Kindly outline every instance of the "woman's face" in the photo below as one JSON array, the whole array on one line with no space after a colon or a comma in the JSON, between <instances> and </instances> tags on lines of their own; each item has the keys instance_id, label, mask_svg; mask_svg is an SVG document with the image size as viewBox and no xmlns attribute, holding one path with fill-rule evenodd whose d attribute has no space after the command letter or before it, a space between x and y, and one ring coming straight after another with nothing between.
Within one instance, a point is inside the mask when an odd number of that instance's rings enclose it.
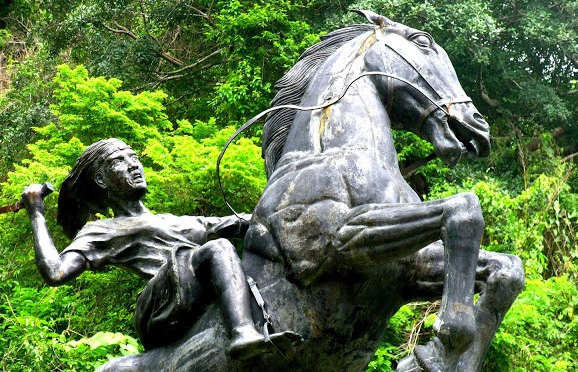
<instances>
[{"instance_id":1,"label":"woman's face","mask_svg":"<svg viewBox=\"0 0 578 372\"><path fill-rule=\"evenodd\" d=\"M133 195L134 191L143 194L147 191L147 186L143 167L136 154L131 148L127 147L113 152L106 157L103 169L103 177L102 181L107 189L109 190L109 194L113 192L119 195Z\"/></svg>"}]
</instances>

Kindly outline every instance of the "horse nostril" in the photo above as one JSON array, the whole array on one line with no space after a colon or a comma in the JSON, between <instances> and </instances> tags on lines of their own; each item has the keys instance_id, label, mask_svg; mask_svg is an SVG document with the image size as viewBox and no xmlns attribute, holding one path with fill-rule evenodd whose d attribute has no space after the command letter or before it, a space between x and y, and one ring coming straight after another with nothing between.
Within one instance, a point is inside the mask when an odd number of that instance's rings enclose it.
<instances>
[{"instance_id":1,"label":"horse nostril","mask_svg":"<svg viewBox=\"0 0 578 372\"><path fill-rule=\"evenodd\" d=\"M447 119L448 123L452 129L453 130L455 131L458 130L459 125L460 127L461 122L459 118L453 115L449 115Z\"/></svg>"},{"instance_id":2,"label":"horse nostril","mask_svg":"<svg viewBox=\"0 0 578 372\"><path fill-rule=\"evenodd\" d=\"M477 111L472 114L473 123L476 123L479 128L487 128L488 126L488 124L484 117L478 112Z\"/></svg>"}]
</instances>

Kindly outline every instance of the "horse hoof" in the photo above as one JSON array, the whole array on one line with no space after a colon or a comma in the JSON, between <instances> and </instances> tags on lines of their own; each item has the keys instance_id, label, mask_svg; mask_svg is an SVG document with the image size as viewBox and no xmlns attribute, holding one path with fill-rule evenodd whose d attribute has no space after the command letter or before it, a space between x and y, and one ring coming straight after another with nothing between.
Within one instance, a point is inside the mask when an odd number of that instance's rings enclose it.
<instances>
[{"instance_id":1,"label":"horse hoof","mask_svg":"<svg viewBox=\"0 0 578 372\"><path fill-rule=\"evenodd\" d=\"M447 313L439 320L439 324L433 328L438 328L437 336L445 348L457 353L460 353L464 351L471 345L474 340L477 330L475 318L471 311L456 311L452 313Z\"/></svg>"},{"instance_id":2,"label":"horse hoof","mask_svg":"<svg viewBox=\"0 0 578 372\"><path fill-rule=\"evenodd\" d=\"M424 371L418 363L414 354L410 354L398 362L397 368L396 368L395 372L424 372Z\"/></svg>"},{"instance_id":3,"label":"horse hoof","mask_svg":"<svg viewBox=\"0 0 578 372\"><path fill-rule=\"evenodd\" d=\"M415 360L420 368L418 371L431 372L450 372L454 371L457 363L457 355L448 353L441 341L436 337L425 345L419 345L415 347L413 353L415 357Z\"/></svg>"}]
</instances>

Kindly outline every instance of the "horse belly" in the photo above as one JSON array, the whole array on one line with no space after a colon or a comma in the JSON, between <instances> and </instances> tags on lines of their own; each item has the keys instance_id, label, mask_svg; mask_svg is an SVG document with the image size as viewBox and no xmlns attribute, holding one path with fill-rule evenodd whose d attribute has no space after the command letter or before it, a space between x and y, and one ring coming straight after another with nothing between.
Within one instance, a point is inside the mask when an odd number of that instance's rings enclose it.
<instances>
[{"instance_id":1,"label":"horse belly","mask_svg":"<svg viewBox=\"0 0 578 372\"><path fill-rule=\"evenodd\" d=\"M294 279L304 285L308 285L328 272L335 272L336 253L334 248L336 244L336 232L344 223L351 208L370 203L390 203L399 202L400 198L399 188L390 173L376 162L374 158L361 152L343 154L319 155L311 156L288 167L282 176L274 175L263 195L254 213L256 226L247 234L252 237L248 243L248 250L256 251L255 247L271 247L273 241L278 251L278 256L290 267ZM261 233L255 234L258 229Z\"/></svg>"}]
</instances>

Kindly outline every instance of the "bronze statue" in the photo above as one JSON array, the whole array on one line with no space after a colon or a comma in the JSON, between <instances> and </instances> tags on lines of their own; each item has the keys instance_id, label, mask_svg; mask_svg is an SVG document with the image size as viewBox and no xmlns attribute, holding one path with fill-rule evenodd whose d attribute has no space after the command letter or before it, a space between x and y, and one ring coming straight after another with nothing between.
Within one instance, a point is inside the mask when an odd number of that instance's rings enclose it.
<instances>
[{"instance_id":1,"label":"bronze statue","mask_svg":"<svg viewBox=\"0 0 578 372\"><path fill-rule=\"evenodd\" d=\"M250 291L241 264L234 247L226 238L243 237L249 224L245 220L234 217L217 218L213 217L176 216L169 214L154 215L143 205L142 198L148 190L143 168L135 152L122 141L114 138L96 142L87 148L79 158L62 185L58 201L58 222L72 242L60 253L56 250L45 223L43 212L42 185L31 185L21 195L32 223L35 246L36 263L43 278L49 285L59 285L69 282L86 270L96 270L107 265L114 265L130 271L147 280L148 284L139 296L135 316L137 333L147 350L172 343L182 337L187 328L197 320L209 303L218 298L231 328L232 340L227 350L234 357L247 358L266 348L264 336L255 329L249 305ZM86 223L90 216L97 212L104 213L110 208L115 217Z\"/></svg>"},{"instance_id":2,"label":"bronze statue","mask_svg":"<svg viewBox=\"0 0 578 372\"><path fill-rule=\"evenodd\" d=\"M107 363L98 372L120 371L147 372L259 372L263 371L320 372L362 372L378 347L389 320L403 304L418 300L442 300L435 327L436 335L428 344L419 346L397 364L397 372L477 372L499 325L524 284L524 273L519 257L479 250L484 224L479 202L475 194L467 193L432 202L422 202L400 174L391 128L410 130L433 144L436 154L451 166L468 157L487 156L490 150L489 126L462 89L448 56L429 34L392 21L378 14L361 11L372 24L349 26L326 35L321 42L305 51L296 65L277 83L278 92L264 128L264 152L269 184L254 211L246 237L242 263L245 273L254 279L264 301L251 301L253 316L263 328L270 324L275 331L290 329L302 335L304 340L262 353L249 362L230 358L223 350L228 339L226 323L214 302L178 342L134 356L127 356ZM474 292L480 297L474 303ZM261 316L260 308L268 310Z\"/></svg>"}]
</instances>

